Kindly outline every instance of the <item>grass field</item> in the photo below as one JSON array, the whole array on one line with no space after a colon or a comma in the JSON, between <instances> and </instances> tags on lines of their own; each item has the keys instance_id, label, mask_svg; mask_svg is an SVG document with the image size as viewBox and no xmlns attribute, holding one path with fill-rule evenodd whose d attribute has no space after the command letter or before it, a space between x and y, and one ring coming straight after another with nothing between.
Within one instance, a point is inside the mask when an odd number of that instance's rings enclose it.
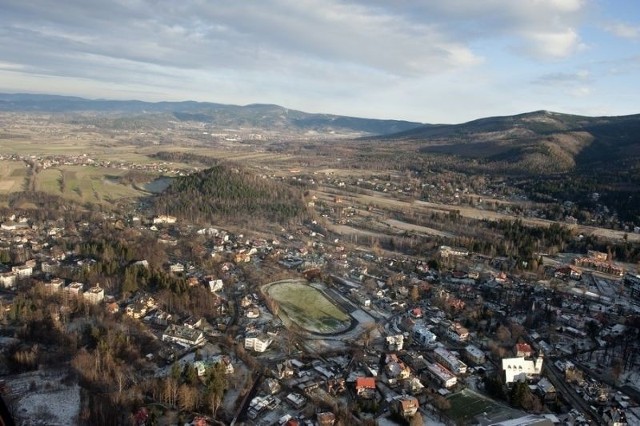
<instances>
[{"instance_id":1,"label":"grass field","mask_svg":"<svg viewBox=\"0 0 640 426\"><path fill-rule=\"evenodd\" d=\"M447 411L447 415L458 424L470 424L475 416L485 413L488 418L499 418L506 415L507 416L514 410L499 404L491 399L471 390L466 389L451 395L447 398L451 404L451 408Z\"/></svg>"},{"instance_id":2,"label":"grass field","mask_svg":"<svg viewBox=\"0 0 640 426\"><path fill-rule=\"evenodd\" d=\"M336 333L344 330L351 324L351 318L342 310L321 292L307 284L305 280L286 280L269 284L266 290L269 295L280 304L280 316L285 315L289 320L294 322L307 331L318 333Z\"/></svg>"},{"instance_id":3,"label":"grass field","mask_svg":"<svg viewBox=\"0 0 640 426\"><path fill-rule=\"evenodd\" d=\"M63 167L47 169L38 173L36 179L36 189L45 192L57 195L80 202L103 203L109 203L124 198L141 196L142 192L128 186L122 185L107 177L125 173L125 171L107 168L75 166L63 166Z\"/></svg>"},{"instance_id":4,"label":"grass field","mask_svg":"<svg viewBox=\"0 0 640 426\"><path fill-rule=\"evenodd\" d=\"M27 170L25 165L23 162L9 161L0 161L0 193L7 193L24 190L25 179Z\"/></svg>"}]
</instances>

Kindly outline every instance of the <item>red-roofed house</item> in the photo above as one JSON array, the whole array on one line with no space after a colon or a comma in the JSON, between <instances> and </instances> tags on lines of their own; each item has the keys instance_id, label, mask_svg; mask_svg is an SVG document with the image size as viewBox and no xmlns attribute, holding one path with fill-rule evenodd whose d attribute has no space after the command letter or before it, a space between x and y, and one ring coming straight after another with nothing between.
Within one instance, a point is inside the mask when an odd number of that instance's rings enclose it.
<instances>
[{"instance_id":1,"label":"red-roofed house","mask_svg":"<svg viewBox=\"0 0 640 426\"><path fill-rule=\"evenodd\" d=\"M533 351L530 345L526 343L517 343L516 346L516 357L531 357L533 353Z\"/></svg>"},{"instance_id":2,"label":"red-roofed house","mask_svg":"<svg viewBox=\"0 0 640 426\"><path fill-rule=\"evenodd\" d=\"M365 398L372 398L375 394L376 388L375 377L360 377L356 379L356 392L358 396Z\"/></svg>"}]
</instances>

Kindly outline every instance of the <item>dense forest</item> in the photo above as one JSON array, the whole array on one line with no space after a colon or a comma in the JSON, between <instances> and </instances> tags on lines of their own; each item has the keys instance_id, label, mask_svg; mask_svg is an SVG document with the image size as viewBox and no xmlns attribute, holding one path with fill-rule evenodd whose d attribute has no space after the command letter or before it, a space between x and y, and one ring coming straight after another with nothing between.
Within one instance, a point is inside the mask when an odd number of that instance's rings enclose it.
<instances>
[{"instance_id":1,"label":"dense forest","mask_svg":"<svg viewBox=\"0 0 640 426\"><path fill-rule=\"evenodd\" d=\"M185 177L178 178L161 194L154 198L153 203L155 211L160 214L169 214L189 221L210 223L223 220L233 223L255 222L261 220L282 223L299 220L307 214L303 202L303 195L301 191L284 183L261 177L239 167L227 164L221 164Z\"/></svg>"}]
</instances>

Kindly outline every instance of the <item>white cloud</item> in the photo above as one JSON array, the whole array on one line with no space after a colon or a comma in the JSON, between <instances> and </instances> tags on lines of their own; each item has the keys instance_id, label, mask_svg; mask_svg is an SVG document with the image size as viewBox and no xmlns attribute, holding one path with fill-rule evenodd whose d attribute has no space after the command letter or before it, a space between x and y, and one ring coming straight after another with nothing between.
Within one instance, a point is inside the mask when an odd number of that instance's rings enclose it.
<instances>
[{"instance_id":1,"label":"white cloud","mask_svg":"<svg viewBox=\"0 0 640 426\"><path fill-rule=\"evenodd\" d=\"M636 26L621 22L611 22L604 25L603 28L608 32L616 36L621 38L632 39L640 39L640 26Z\"/></svg>"},{"instance_id":2,"label":"white cloud","mask_svg":"<svg viewBox=\"0 0 640 426\"><path fill-rule=\"evenodd\" d=\"M592 91L590 87L584 86L579 86L568 91L569 94L575 97L584 97L590 95Z\"/></svg>"},{"instance_id":3,"label":"white cloud","mask_svg":"<svg viewBox=\"0 0 640 426\"><path fill-rule=\"evenodd\" d=\"M551 109L556 95L563 100L590 93L609 93L599 83L607 77L594 62L611 58L607 55L587 62L586 55L603 48L585 34L596 0L264 0L255 3L233 0L106 0L89 4L82 0L59 0L53 8L50 0L3 0L0 9L0 85L40 88L44 91L62 90L94 97L128 97L136 94L143 99L191 99L230 103L272 102L299 109L349 114L447 121L446 116L472 118L497 112L505 115L511 109ZM606 67L618 67L623 78L637 70L617 60ZM610 26L621 34L633 37L635 26ZM620 59L636 52L619 51ZM583 51L585 39L594 44Z\"/></svg>"},{"instance_id":4,"label":"white cloud","mask_svg":"<svg viewBox=\"0 0 640 426\"><path fill-rule=\"evenodd\" d=\"M530 43L524 48L529 54L542 59L557 59L566 57L576 52L582 45L579 41L579 37L575 30L570 28L557 32L534 32L526 33L525 37Z\"/></svg>"}]
</instances>

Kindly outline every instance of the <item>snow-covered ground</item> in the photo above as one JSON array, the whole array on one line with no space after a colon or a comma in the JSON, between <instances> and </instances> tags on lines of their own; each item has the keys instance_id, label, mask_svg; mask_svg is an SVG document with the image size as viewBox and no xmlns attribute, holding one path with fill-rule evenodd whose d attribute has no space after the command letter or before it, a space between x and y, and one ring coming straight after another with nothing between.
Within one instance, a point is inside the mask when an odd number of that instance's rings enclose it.
<instances>
[{"instance_id":1,"label":"snow-covered ground","mask_svg":"<svg viewBox=\"0 0 640 426\"><path fill-rule=\"evenodd\" d=\"M37 371L16 375L3 377L10 391L10 399L14 401L16 406L15 415L17 424L25 426L36 425L42 425L63 426L77 424L77 419L80 409L80 387L76 384L65 384L66 371Z\"/></svg>"},{"instance_id":2,"label":"snow-covered ground","mask_svg":"<svg viewBox=\"0 0 640 426\"><path fill-rule=\"evenodd\" d=\"M64 426L77 424L77 418L80 408L80 388L76 385L71 386L61 386L57 389L32 392L20 399L19 404L19 408L17 411L18 423L24 426L33 425Z\"/></svg>"}]
</instances>

